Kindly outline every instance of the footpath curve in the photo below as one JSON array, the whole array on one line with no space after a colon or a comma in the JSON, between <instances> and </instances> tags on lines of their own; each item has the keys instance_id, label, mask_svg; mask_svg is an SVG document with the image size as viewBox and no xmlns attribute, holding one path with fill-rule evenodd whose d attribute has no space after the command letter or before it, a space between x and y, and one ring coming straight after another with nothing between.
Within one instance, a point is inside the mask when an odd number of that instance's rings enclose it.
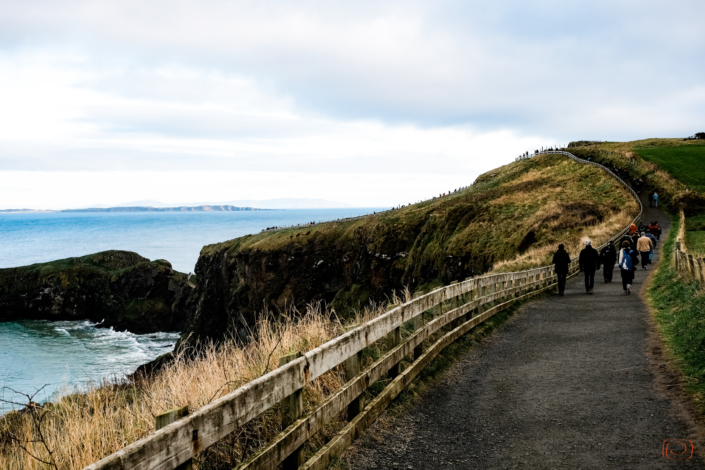
<instances>
[{"instance_id":1,"label":"footpath curve","mask_svg":"<svg viewBox=\"0 0 705 470\"><path fill-rule=\"evenodd\" d=\"M508 324L488 341L466 354L444 378L443 382L432 390L404 417L391 420L389 428L378 425L350 449L348 459L351 469L538 468L624 469L705 468L696 451L689 460L679 461L662 456L664 439L692 439L695 433L682 417L678 406L655 388L655 376L646 354L650 332L649 311L643 298L648 272L639 269L633 287L641 295L623 296L618 270L612 283L603 283L601 270L596 275L595 295L585 295L582 276L568 280L565 298L554 295L523 305ZM669 218L659 209L644 207L644 219L659 221L664 229L663 244L670 228ZM661 252L657 250L650 271L658 265Z\"/></svg>"}]
</instances>

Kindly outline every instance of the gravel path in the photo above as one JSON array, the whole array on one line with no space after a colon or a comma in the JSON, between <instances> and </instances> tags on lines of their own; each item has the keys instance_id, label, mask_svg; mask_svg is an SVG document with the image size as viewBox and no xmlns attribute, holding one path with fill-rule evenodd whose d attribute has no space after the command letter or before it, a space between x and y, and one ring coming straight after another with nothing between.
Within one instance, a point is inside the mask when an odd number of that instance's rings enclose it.
<instances>
[{"instance_id":1,"label":"gravel path","mask_svg":"<svg viewBox=\"0 0 705 470\"><path fill-rule=\"evenodd\" d=\"M688 461L674 461L661 456L664 439L695 439L695 432L682 417L678 405L657 391L655 374L647 356L650 328L647 308L641 295L623 296L619 271L615 270L614 283L604 284L601 270L596 275L595 295L585 295L582 274L568 281L565 298L552 295L525 305L491 340L467 353L433 390L429 391L414 409L400 418L390 418L385 426L377 425L350 449L347 459L352 469L538 468L619 469L705 468L697 453ZM666 230L669 220L663 213L646 207L645 221L657 219ZM634 290L642 290L648 273L638 269ZM660 259L656 253L654 266Z\"/></svg>"}]
</instances>

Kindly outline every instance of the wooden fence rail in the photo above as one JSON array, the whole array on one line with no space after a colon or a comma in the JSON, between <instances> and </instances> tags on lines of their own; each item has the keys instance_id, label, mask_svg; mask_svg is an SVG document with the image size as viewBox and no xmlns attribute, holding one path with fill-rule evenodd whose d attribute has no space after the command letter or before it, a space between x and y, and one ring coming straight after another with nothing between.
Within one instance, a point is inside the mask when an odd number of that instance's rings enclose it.
<instances>
[{"instance_id":1,"label":"wooden fence rail","mask_svg":"<svg viewBox=\"0 0 705 470\"><path fill-rule=\"evenodd\" d=\"M278 368L90 466L85 470L172 470L277 404L286 401L288 427L263 448L239 465L238 469L273 469L283 462L287 468L324 469L332 457L339 456L434 357L455 340L489 318L514 304L554 287L557 279L553 265L518 272L490 274L457 282L416 297L304 354L286 357ZM340 364L346 364L348 382L313 411L302 416L299 405L300 393L304 386ZM300 465L300 450L305 442L339 414L347 408L349 423L308 461ZM365 370L360 370L360 353L371 344L386 337L389 351ZM365 390L383 377L391 381L368 405L359 400ZM607 169L564 152L545 152L561 154L579 162L598 166L609 172L638 198L634 191ZM414 333L402 341L400 331L402 324L410 325ZM399 364L406 356L414 360L404 371L400 370ZM573 257L569 275L578 273L578 264ZM437 313L426 322L423 314L430 311ZM618 240L626 233L625 228L611 240ZM638 223L643 211L639 201L640 211L634 221Z\"/></svg>"}]
</instances>

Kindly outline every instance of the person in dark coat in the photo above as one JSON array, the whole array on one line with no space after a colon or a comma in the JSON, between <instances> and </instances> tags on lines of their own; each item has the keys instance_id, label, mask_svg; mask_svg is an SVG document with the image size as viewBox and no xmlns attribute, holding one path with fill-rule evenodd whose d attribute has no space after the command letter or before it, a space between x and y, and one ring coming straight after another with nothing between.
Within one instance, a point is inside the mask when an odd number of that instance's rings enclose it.
<instances>
[{"instance_id":1,"label":"person in dark coat","mask_svg":"<svg viewBox=\"0 0 705 470\"><path fill-rule=\"evenodd\" d=\"M599 269L600 263L599 253L592 246L590 240L585 240L585 248L580 252L579 261L580 271L584 273L585 279L586 294L593 294L595 270Z\"/></svg>"},{"instance_id":2,"label":"person in dark coat","mask_svg":"<svg viewBox=\"0 0 705 470\"><path fill-rule=\"evenodd\" d=\"M636 248L636 244L630 246L630 253L629 253L632 259L632 282L633 282L635 278L635 274L638 268L639 262L639 253Z\"/></svg>"},{"instance_id":3,"label":"person in dark coat","mask_svg":"<svg viewBox=\"0 0 705 470\"><path fill-rule=\"evenodd\" d=\"M613 269L617 259L617 251L612 240L610 240L607 245L601 250L600 255L600 261L603 266L603 275L605 283L609 283L612 282L613 274Z\"/></svg>"},{"instance_id":4,"label":"person in dark coat","mask_svg":"<svg viewBox=\"0 0 705 470\"><path fill-rule=\"evenodd\" d=\"M563 244L560 244L556 253L554 254L552 263L555 265L555 270L558 280L558 288L560 297L564 295L565 286L571 260L569 254L565 250Z\"/></svg>"},{"instance_id":5,"label":"person in dark coat","mask_svg":"<svg viewBox=\"0 0 705 470\"><path fill-rule=\"evenodd\" d=\"M620 267L620 271L622 280L624 295L631 295L631 285L633 281L633 274L634 272L631 265L632 256L630 256L632 251L630 247L630 243L627 241L622 241L622 248L619 253L618 258L618 263Z\"/></svg>"},{"instance_id":6,"label":"person in dark coat","mask_svg":"<svg viewBox=\"0 0 705 470\"><path fill-rule=\"evenodd\" d=\"M631 249L636 250L638 239L640 238L640 234L641 233L637 232L631 236Z\"/></svg>"}]
</instances>

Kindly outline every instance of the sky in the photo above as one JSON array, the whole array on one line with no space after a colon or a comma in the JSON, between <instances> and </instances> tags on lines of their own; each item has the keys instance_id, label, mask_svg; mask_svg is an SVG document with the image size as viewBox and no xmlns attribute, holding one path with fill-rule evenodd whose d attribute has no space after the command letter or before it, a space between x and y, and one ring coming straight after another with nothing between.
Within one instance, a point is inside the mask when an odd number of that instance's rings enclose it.
<instances>
[{"instance_id":1,"label":"sky","mask_svg":"<svg viewBox=\"0 0 705 470\"><path fill-rule=\"evenodd\" d=\"M519 153L574 140L632 140L651 137L685 137L705 130L705 1L694 1L445 1L316 1L50 0L0 0L0 208L56 209L143 200L170 202L287 198L321 198L360 207L383 207L414 202L471 183L480 174L512 161Z\"/></svg>"}]
</instances>

